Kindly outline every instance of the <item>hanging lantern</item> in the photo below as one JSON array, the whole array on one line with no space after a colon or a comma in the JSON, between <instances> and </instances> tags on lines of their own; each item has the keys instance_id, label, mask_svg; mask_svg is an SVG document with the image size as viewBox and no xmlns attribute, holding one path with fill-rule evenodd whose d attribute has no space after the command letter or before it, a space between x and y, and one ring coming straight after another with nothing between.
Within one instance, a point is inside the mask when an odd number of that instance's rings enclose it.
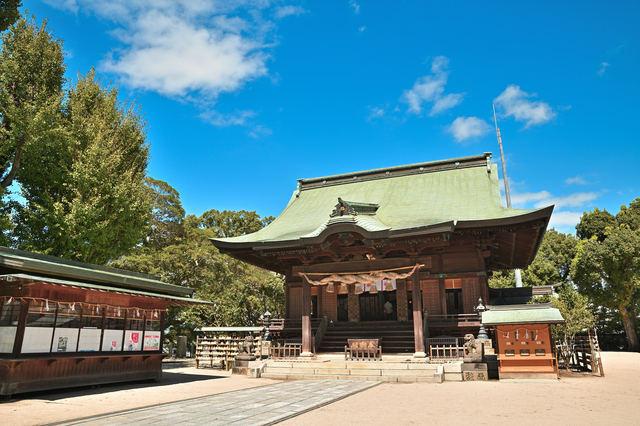
<instances>
[{"instance_id":1,"label":"hanging lantern","mask_svg":"<svg viewBox=\"0 0 640 426\"><path fill-rule=\"evenodd\" d=\"M355 294L359 294L363 293L363 288L362 283L356 283L354 292Z\"/></svg>"},{"instance_id":2,"label":"hanging lantern","mask_svg":"<svg viewBox=\"0 0 640 426\"><path fill-rule=\"evenodd\" d=\"M71 307L71 311L74 312L75 310L75 303L74 301Z\"/></svg>"},{"instance_id":3,"label":"hanging lantern","mask_svg":"<svg viewBox=\"0 0 640 426\"><path fill-rule=\"evenodd\" d=\"M348 286L347 284L343 283L340 288L339 293L340 294L347 294L349 293Z\"/></svg>"},{"instance_id":4,"label":"hanging lantern","mask_svg":"<svg viewBox=\"0 0 640 426\"><path fill-rule=\"evenodd\" d=\"M372 282L371 285L369 292L371 294L377 294L378 292L377 286L376 282Z\"/></svg>"},{"instance_id":5,"label":"hanging lantern","mask_svg":"<svg viewBox=\"0 0 640 426\"><path fill-rule=\"evenodd\" d=\"M391 280L385 280L384 283L384 287L385 291L393 291L393 284Z\"/></svg>"},{"instance_id":6,"label":"hanging lantern","mask_svg":"<svg viewBox=\"0 0 640 426\"><path fill-rule=\"evenodd\" d=\"M335 292L334 283L328 283L326 290L327 293L333 293Z\"/></svg>"}]
</instances>

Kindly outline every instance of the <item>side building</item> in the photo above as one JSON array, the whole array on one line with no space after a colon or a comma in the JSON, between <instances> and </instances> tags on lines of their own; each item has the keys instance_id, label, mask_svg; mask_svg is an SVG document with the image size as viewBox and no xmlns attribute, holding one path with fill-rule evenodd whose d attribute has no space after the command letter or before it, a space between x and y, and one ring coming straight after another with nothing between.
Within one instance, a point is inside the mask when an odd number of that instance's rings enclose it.
<instances>
[{"instance_id":1,"label":"side building","mask_svg":"<svg viewBox=\"0 0 640 426\"><path fill-rule=\"evenodd\" d=\"M502 205L496 164L491 164L491 153L481 155L301 180L283 212L268 226L255 233L232 238L212 239L212 243L223 252L235 258L284 275L286 279L286 319L302 323L302 356L309 356L318 351L312 333L313 317L325 317L335 325L359 323L376 332L391 323L403 323L413 331L411 347L394 346L391 340L383 342L383 352L413 352L415 358L425 357L425 340L427 336L476 334L480 323L474 309L480 298L487 303L490 297L487 277L495 270L525 268L534 260L554 207L529 210L507 208Z\"/></svg>"},{"instance_id":2,"label":"side building","mask_svg":"<svg viewBox=\"0 0 640 426\"><path fill-rule=\"evenodd\" d=\"M165 312L168 305L183 305L211 303L192 299L193 289L163 283L158 277L0 247L0 395L67 387L161 378L162 368Z\"/></svg>"}]
</instances>

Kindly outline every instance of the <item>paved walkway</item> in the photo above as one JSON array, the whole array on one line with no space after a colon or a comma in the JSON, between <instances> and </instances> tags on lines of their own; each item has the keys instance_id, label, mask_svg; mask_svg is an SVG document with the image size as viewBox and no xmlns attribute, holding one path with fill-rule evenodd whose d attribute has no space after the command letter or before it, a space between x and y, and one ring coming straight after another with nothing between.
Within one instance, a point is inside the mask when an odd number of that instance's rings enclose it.
<instances>
[{"instance_id":1,"label":"paved walkway","mask_svg":"<svg viewBox=\"0 0 640 426\"><path fill-rule=\"evenodd\" d=\"M269 425L291 418L378 385L381 382L353 381L292 381L170 403L86 418L57 424L58 425L110 425L114 424L127 425L226 425Z\"/></svg>"}]
</instances>

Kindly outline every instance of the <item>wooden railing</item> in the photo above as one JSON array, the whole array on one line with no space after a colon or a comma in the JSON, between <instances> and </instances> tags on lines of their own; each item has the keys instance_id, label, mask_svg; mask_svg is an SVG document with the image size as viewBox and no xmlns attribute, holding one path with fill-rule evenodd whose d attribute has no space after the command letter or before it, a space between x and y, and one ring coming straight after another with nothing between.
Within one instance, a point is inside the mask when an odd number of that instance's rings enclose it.
<instances>
[{"instance_id":1,"label":"wooden railing","mask_svg":"<svg viewBox=\"0 0 640 426\"><path fill-rule=\"evenodd\" d=\"M270 331L278 331L286 329L302 329L302 320L284 319L278 318L280 319L271 319L270 328L269 326ZM318 318L311 318L311 328L317 328L323 320Z\"/></svg>"},{"instance_id":2,"label":"wooden railing","mask_svg":"<svg viewBox=\"0 0 640 426\"><path fill-rule=\"evenodd\" d=\"M464 349L462 345L463 339L454 337L440 337L438 338L430 338L426 339L426 346L431 362L439 362L454 361L463 359L464 355Z\"/></svg>"},{"instance_id":3,"label":"wooden railing","mask_svg":"<svg viewBox=\"0 0 640 426\"><path fill-rule=\"evenodd\" d=\"M287 339L282 341L276 341L274 346L269 347L269 354L270 358L279 359L294 358L299 357L302 350L302 339Z\"/></svg>"},{"instance_id":4,"label":"wooden railing","mask_svg":"<svg viewBox=\"0 0 640 426\"><path fill-rule=\"evenodd\" d=\"M440 315L436 315L428 314L428 322L430 326L454 325L463 326L470 326L479 325L479 318L477 314L460 314Z\"/></svg>"},{"instance_id":5,"label":"wooden railing","mask_svg":"<svg viewBox=\"0 0 640 426\"><path fill-rule=\"evenodd\" d=\"M327 318L328 317L324 316L317 328L317 330L315 334L314 343L314 353L316 353L320 345L326 331L327 325Z\"/></svg>"}]
</instances>

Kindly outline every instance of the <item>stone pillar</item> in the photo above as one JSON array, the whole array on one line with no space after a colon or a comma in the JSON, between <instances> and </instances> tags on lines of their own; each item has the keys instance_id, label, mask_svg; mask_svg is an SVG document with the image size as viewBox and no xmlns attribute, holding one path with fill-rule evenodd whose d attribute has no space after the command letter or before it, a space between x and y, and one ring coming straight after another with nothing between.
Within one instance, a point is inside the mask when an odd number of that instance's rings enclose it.
<instances>
[{"instance_id":1,"label":"stone pillar","mask_svg":"<svg viewBox=\"0 0 640 426\"><path fill-rule=\"evenodd\" d=\"M360 322L360 318L359 295L354 293L352 288L349 285L348 304L348 318L349 322Z\"/></svg>"},{"instance_id":2,"label":"stone pillar","mask_svg":"<svg viewBox=\"0 0 640 426\"><path fill-rule=\"evenodd\" d=\"M311 285L307 279L303 276L302 295L302 351L300 355L302 357L313 357L313 347L310 316L311 312Z\"/></svg>"},{"instance_id":3,"label":"stone pillar","mask_svg":"<svg viewBox=\"0 0 640 426\"><path fill-rule=\"evenodd\" d=\"M187 344L187 337L185 336L178 336L177 341L177 349L176 358L186 358Z\"/></svg>"},{"instance_id":4,"label":"stone pillar","mask_svg":"<svg viewBox=\"0 0 640 426\"><path fill-rule=\"evenodd\" d=\"M408 322L408 303L407 296L406 283L399 280L397 282L396 296L397 312L398 321L404 322Z\"/></svg>"},{"instance_id":5,"label":"stone pillar","mask_svg":"<svg viewBox=\"0 0 640 426\"><path fill-rule=\"evenodd\" d=\"M422 302L422 297L420 283L420 278L419 269L417 269L412 276L412 293L413 315L414 332L415 352L413 356L415 358L426 358L425 347L425 343L423 331Z\"/></svg>"}]
</instances>

